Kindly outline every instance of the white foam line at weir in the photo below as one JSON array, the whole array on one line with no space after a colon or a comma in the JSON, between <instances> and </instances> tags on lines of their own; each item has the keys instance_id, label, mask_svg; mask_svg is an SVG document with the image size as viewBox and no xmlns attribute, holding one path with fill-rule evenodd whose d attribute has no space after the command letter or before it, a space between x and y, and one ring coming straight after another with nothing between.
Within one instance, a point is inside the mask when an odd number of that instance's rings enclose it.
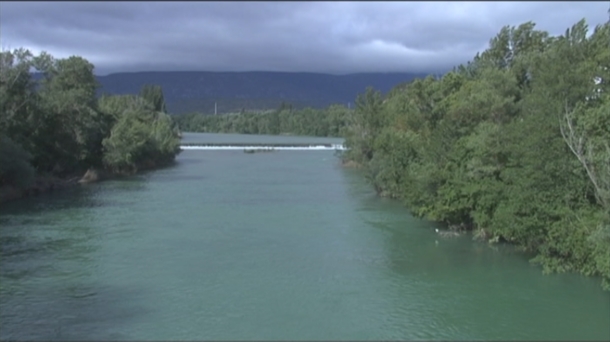
<instances>
[{"instance_id":1,"label":"white foam line at weir","mask_svg":"<svg viewBox=\"0 0 610 342\"><path fill-rule=\"evenodd\" d=\"M323 146L294 147L287 146L283 147L259 146L181 146L181 150L346 150L342 145L335 145L331 147Z\"/></svg>"}]
</instances>

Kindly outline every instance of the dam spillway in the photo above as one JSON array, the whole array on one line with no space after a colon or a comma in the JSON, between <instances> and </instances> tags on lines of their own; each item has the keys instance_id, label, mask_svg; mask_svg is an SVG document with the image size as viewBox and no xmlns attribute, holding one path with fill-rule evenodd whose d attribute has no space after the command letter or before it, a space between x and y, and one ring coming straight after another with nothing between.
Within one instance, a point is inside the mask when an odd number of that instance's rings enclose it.
<instances>
[{"instance_id":1,"label":"dam spillway","mask_svg":"<svg viewBox=\"0 0 610 342\"><path fill-rule=\"evenodd\" d=\"M205 143L184 143L179 147L183 150L263 150L267 149L272 150L345 150L346 148L341 144L322 144L300 143L293 144L281 143Z\"/></svg>"}]
</instances>

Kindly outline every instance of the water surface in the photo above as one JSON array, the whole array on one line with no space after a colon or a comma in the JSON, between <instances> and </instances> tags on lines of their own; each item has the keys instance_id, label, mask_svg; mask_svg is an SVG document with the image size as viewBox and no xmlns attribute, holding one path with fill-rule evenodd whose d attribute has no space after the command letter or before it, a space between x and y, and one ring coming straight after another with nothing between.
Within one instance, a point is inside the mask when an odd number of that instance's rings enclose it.
<instances>
[{"instance_id":1,"label":"water surface","mask_svg":"<svg viewBox=\"0 0 610 342\"><path fill-rule=\"evenodd\" d=\"M521 254L508 247L491 248L466 236L444 241L433 232L433 224L413 218L399 203L378 198L357 172L341 168L331 151L300 152L292 150L249 155L239 151L182 151L175 166L130 178L99 183L2 205L0 209L0 339L41 340L479 340L610 340L610 294L600 289L599 280L569 274L545 276ZM184 134L189 142L278 142L328 142L311 138Z\"/></svg>"}]
</instances>

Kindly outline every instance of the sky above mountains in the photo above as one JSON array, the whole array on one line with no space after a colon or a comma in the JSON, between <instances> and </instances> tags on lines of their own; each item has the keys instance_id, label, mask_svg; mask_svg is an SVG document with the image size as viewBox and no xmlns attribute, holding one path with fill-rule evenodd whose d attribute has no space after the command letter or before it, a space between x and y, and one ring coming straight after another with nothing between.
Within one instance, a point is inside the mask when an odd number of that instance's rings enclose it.
<instances>
[{"instance_id":1,"label":"sky above mountains","mask_svg":"<svg viewBox=\"0 0 610 342\"><path fill-rule=\"evenodd\" d=\"M161 71L184 70L215 71L286 71L331 73L338 74L364 72L443 72L469 60L479 51L483 51L504 25L516 26L527 21L535 22L537 27L554 35L560 34L584 17L591 27L608 21L610 2L303 2L4 2L0 4L0 43L3 50L25 47L36 53L46 51L56 57L83 56L95 65L97 74L128 71Z\"/></svg>"}]
</instances>

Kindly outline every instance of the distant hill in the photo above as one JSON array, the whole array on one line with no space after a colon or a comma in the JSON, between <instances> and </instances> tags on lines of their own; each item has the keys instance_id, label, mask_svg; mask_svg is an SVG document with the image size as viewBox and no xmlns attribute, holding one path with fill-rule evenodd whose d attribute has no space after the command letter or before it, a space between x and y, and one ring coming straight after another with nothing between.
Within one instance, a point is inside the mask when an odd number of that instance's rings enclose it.
<instances>
[{"instance_id":1,"label":"distant hill","mask_svg":"<svg viewBox=\"0 0 610 342\"><path fill-rule=\"evenodd\" d=\"M288 102L297 107L323 107L337 103L353 103L357 95L363 92L369 85L385 93L395 86L428 75L409 73L366 73L343 75L336 75L312 73L262 72L194 72L151 72L117 73L97 77L102 87L101 92L108 94L136 94L144 84L156 84L162 86L165 95L168 111L173 114L181 114L191 112L214 113L214 105L216 101L218 113L235 112L241 110L261 110L277 108L282 102Z\"/></svg>"}]
</instances>

